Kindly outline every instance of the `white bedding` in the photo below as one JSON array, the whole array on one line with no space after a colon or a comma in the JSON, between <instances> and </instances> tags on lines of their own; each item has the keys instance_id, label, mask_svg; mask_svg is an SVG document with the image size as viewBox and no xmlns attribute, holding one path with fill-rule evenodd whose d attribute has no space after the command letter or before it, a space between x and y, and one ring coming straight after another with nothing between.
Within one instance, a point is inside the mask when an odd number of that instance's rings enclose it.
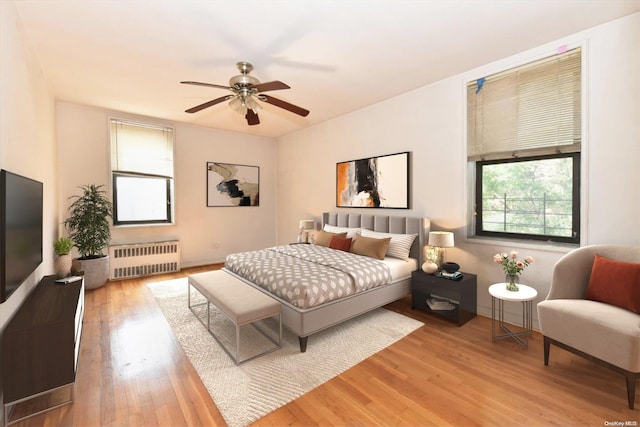
<instances>
[{"instance_id":1,"label":"white bedding","mask_svg":"<svg viewBox=\"0 0 640 427\"><path fill-rule=\"evenodd\" d=\"M418 269L418 262L416 259L410 258L405 261L397 258L386 257L382 262L388 266L390 270L392 278L392 282L405 279L411 277L412 272Z\"/></svg>"}]
</instances>

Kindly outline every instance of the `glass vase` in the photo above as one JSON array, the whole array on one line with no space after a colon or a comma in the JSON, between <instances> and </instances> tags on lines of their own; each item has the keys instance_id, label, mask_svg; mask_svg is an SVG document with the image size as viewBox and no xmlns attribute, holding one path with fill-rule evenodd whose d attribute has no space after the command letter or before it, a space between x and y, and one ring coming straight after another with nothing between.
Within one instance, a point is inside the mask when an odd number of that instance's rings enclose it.
<instances>
[{"instance_id":1,"label":"glass vase","mask_svg":"<svg viewBox=\"0 0 640 427\"><path fill-rule=\"evenodd\" d=\"M519 289L518 282L519 284L519 276L516 274L510 275L512 274L507 274L506 277L506 288L508 291L517 292Z\"/></svg>"}]
</instances>

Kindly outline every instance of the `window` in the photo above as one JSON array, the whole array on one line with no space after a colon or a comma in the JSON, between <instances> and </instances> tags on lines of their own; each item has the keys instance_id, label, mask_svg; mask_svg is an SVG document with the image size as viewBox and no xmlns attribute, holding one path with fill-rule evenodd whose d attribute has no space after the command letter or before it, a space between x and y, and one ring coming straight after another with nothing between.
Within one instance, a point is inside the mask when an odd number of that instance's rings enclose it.
<instances>
[{"instance_id":1,"label":"window","mask_svg":"<svg viewBox=\"0 0 640 427\"><path fill-rule=\"evenodd\" d=\"M476 223L483 226L477 230L477 235L494 236L510 236L520 238L552 240L562 242L573 242L579 231L579 208L573 201L579 199L579 184L568 178L579 175L580 153L534 157L510 160L481 161L476 163L476 198L478 206Z\"/></svg>"},{"instance_id":2,"label":"window","mask_svg":"<svg viewBox=\"0 0 640 427\"><path fill-rule=\"evenodd\" d=\"M539 240L572 243L580 243L580 166L581 136L581 49L577 49L471 82L467 85L468 157L475 184L472 195L475 207L474 235Z\"/></svg>"},{"instance_id":3,"label":"window","mask_svg":"<svg viewBox=\"0 0 640 427\"><path fill-rule=\"evenodd\" d=\"M112 185L113 195L113 215L114 225L152 224L173 223L173 132L171 128L155 126L110 119Z\"/></svg>"}]
</instances>

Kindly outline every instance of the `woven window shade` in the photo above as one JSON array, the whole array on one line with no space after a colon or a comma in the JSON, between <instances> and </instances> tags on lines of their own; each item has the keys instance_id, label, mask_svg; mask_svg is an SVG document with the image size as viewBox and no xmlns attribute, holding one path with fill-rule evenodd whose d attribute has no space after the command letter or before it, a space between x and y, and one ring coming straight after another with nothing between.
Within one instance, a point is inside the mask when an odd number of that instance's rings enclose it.
<instances>
[{"instance_id":1,"label":"woven window shade","mask_svg":"<svg viewBox=\"0 0 640 427\"><path fill-rule=\"evenodd\" d=\"M150 126L124 122L119 120L110 119L111 149L111 167L113 171L130 172L168 177L173 177L173 132L172 128Z\"/></svg>"},{"instance_id":2,"label":"woven window shade","mask_svg":"<svg viewBox=\"0 0 640 427\"><path fill-rule=\"evenodd\" d=\"M469 160L486 160L563 152L573 152L580 151L581 137L581 49L574 49L563 54L550 57L513 69L486 77L483 82L473 81L467 85L468 149Z\"/></svg>"}]
</instances>

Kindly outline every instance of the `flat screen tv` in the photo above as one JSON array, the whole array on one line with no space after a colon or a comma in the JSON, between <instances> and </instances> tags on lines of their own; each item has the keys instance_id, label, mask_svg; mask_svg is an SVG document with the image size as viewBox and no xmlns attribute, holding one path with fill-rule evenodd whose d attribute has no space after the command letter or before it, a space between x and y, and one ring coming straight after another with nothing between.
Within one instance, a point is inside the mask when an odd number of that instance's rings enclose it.
<instances>
[{"instance_id":1,"label":"flat screen tv","mask_svg":"<svg viewBox=\"0 0 640 427\"><path fill-rule=\"evenodd\" d=\"M1 169L0 177L0 303L4 302L29 276L42 263L43 257L43 184L35 180L12 173Z\"/></svg>"}]
</instances>

